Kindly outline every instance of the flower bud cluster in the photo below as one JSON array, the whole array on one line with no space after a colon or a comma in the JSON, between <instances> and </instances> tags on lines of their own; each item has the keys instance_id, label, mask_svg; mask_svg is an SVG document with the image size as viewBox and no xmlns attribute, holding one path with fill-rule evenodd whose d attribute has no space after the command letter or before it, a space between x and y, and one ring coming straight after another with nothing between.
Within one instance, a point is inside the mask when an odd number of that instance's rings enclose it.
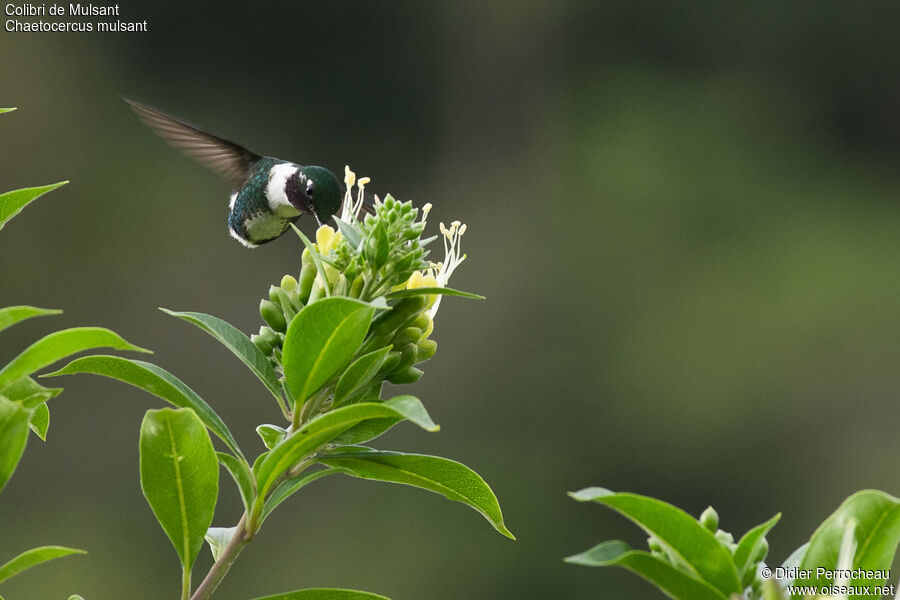
<instances>
[{"instance_id":1,"label":"flower bud cluster","mask_svg":"<svg viewBox=\"0 0 900 600\"><path fill-rule=\"evenodd\" d=\"M372 350L390 345L391 348L379 372L383 379L395 384L413 383L421 377L422 371L414 366L430 359L436 353L437 345L435 341L428 339L433 330L434 324L427 311L431 299L425 296L412 296L400 299L390 311L383 313L373 322L369 337L365 343L365 350Z\"/></svg>"},{"instance_id":2,"label":"flower bud cluster","mask_svg":"<svg viewBox=\"0 0 900 600\"><path fill-rule=\"evenodd\" d=\"M738 546L732 534L719 528L719 516L713 507L709 506L702 513L698 521L704 528L713 533L716 541L734 556ZM764 581L759 572L761 564L765 559L770 549L767 540L763 537L756 555L752 558L751 563L748 567L748 572L753 573L753 579L743 582L750 590L749 598L754 599L762 598L762 594ZM648 539L648 546L652 555L673 564L679 564L676 557L670 556L669 550L658 537L651 535Z\"/></svg>"},{"instance_id":3,"label":"flower bud cluster","mask_svg":"<svg viewBox=\"0 0 900 600\"><path fill-rule=\"evenodd\" d=\"M310 260L304 262L300 274L299 280L290 275L285 275L282 279L279 286L270 286L268 298L260 301L259 312L266 324L261 327L258 333L250 336L251 341L268 357L279 365L281 361L281 350L288 324L310 300L316 273L315 267Z\"/></svg>"},{"instance_id":4,"label":"flower bud cluster","mask_svg":"<svg viewBox=\"0 0 900 600\"><path fill-rule=\"evenodd\" d=\"M426 224L424 219L418 220L418 211L409 201L401 203L388 194L383 202L376 204L375 214L366 215L364 219L350 224L341 222L341 231L345 234L335 250L331 263L347 280L355 282L359 276L363 278L362 288L365 292L365 300L373 299L408 281L414 273L428 268L432 265L424 259L428 255L423 246L430 240L420 240Z\"/></svg>"},{"instance_id":5,"label":"flower bud cluster","mask_svg":"<svg viewBox=\"0 0 900 600\"><path fill-rule=\"evenodd\" d=\"M400 202L389 195L382 202L375 198L374 213L358 219L364 200L362 188L370 179L357 177L348 167L345 179L347 190L340 218L335 218L337 229L324 225L320 226L313 242L300 235L305 244L298 276L285 275L278 286L270 286L268 297L260 302L260 315L266 323L250 339L272 363L278 373L283 376L282 351L286 333L294 317L307 306L325 297L344 296L371 303L377 310L366 337L355 353L356 358L378 350L385 352L383 361L371 380L358 387L359 392L339 399L343 403L358 401L357 396L371 399L379 395L382 383L404 384L417 381L423 373L416 366L430 359L436 353L437 345L431 338L440 295L416 292L417 288L444 288L454 268L465 259L459 249L459 239L466 227L454 221L448 229L441 224L446 256L444 262L431 263L425 245L438 238L422 239L430 204L424 205L421 212L409 202ZM334 407L326 391L318 402L316 410ZM353 199L354 183L357 188Z\"/></svg>"}]
</instances>

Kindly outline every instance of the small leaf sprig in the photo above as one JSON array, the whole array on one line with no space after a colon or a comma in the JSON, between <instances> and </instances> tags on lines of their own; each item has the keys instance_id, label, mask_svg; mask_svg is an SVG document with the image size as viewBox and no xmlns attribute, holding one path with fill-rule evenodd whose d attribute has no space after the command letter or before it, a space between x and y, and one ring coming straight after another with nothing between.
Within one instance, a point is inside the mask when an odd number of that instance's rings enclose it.
<instances>
[{"instance_id":1,"label":"small leaf sprig","mask_svg":"<svg viewBox=\"0 0 900 600\"><path fill-rule=\"evenodd\" d=\"M865 596L884 585L900 541L900 500L879 490L864 490L851 495L818 528L807 543L798 548L775 570L764 563L769 551L767 535L780 519L780 513L750 530L736 542L731 534L720 529L718 514L709 506L697 520L677 507L656 499L636 494L614 492L594 486L570 494L576 501L600 503L627 517L649 534L647 551L633 549L625 542L614 540L601 543L582 553L566 558L566 562L586 566L618 566L631 571L655 585L668 596L676 600L785 600L787 591L794 585L792 598L815 598L845 600L858 594L841 590L866 590ZM827 589L831 595L818 595Z\"/></svg>"}]
</instances>

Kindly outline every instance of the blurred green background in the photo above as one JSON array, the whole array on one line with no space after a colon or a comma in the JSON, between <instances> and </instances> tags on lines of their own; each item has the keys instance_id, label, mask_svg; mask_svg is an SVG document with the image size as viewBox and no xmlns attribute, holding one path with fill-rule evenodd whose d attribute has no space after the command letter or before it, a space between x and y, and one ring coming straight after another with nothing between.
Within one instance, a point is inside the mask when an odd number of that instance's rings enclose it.
<instances>
[{"instance_id":1,"label":"blurred green background","mask_svg":"<svg viewBox=\"0 0 900 600\"><path fill-rule=\"evenodd\" d=\"M0 105L20 107L0 120L0 190L70 179L72 183L33 204L0 234L0 303L65 308L64 316L24 323L0 338L0 363L45 332L65 326L101 324L156 352L153 360L177 374L219 410L246 449L262 449L253 426L278 420L277 410L249 372L206 335L156 309L209 311L250 332L260 326L256 306L270 284L297 268L300 243L291 235L250 252L226 233L227 184L170 148L141 125L116 94L151 103L265 154L370 175L374 191L435 206L431 224L459 219L469 225L462 246L470 258L454 277L454 286L486 294L487 302L446 299L436 323L440 350L413 389L444 429L435 436L406 425L379 440L378 447L446 455L474 467L494 487L517 542L500 537L474 512L426 492L350 479L326 479L283 505L238 562L215 598L241 600L308 586L357 587L400 600L662 598L653 588L625 572L563 565L561 558L612 537L643 545L644 535L603 507L575 504L564 492L590 485L654 495L696 514L712 503L735 535L783 510L784 519L770 536L772 564L782 561L850 492L868 487L900 492L900 305L900 59L898 2L766 2L219 2L202 6L164 0L122 6L122 20L149 20L148 34L0 33ZM53 403L48 443L33 440L0 502L0 559L37 544L57 543L86 548L91 554L56 562L5 583L5 598L177 598L178 561L140 494L137 450L140 419L157 400L116 382L80 376L59 380L67 392ZM231 525L239 516L239 501L225 475L214 525ZM205 549L197 569L211 564Z\"/></svg>"}]
</instances>

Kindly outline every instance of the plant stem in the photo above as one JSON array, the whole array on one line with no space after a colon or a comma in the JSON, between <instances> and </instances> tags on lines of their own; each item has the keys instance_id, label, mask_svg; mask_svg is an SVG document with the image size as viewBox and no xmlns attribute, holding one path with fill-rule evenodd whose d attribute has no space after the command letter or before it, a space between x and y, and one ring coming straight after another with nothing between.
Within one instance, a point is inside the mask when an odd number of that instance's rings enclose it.
<instances>
[{"instance_id":1,"label":"plant stem","mask_svg":"<svg viewBox=\"0 0 900 600\"><path fill-rule=\"evenodd\" d=\"M191 569L189 566L183 565L182 570L183 571L182 578L182 589L181 600L190 600L191 580Z\"/></svg>"},{"instance_id":2,"label":"plant stem","mask_svg":"<svg viewBox=\"0 0 900 600\"><path fill-rule=\"evenodd\" d=\"M233 536L204 579L189 600L207 600L225 576L245 545L252 540L253 533L247 530L247 513L245 512L241 519Z\"/></svg>"}]
</instances>

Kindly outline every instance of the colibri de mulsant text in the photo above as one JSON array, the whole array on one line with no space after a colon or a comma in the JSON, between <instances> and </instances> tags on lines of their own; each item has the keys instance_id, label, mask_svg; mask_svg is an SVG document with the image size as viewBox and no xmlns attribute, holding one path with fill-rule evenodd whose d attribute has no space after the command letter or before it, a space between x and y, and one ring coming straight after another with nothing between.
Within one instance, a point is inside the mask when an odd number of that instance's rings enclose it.
<instances>
[{"instance_id":1,"label":"colibri de mulsant text","mask_svg":"<svg viewBox=\"0 0 900 600\"><path fill-rule=\"evenodd\" d=\"M148 32L148 21L124 21L118 18L121 14L119 5L100 5L75 3L60 4L5 3L4 8L5 19L4 31L12 33L38 32ZM109 20L87 21L79 20L86 17L105 17Z\"/></svg>"}]
</instances>

